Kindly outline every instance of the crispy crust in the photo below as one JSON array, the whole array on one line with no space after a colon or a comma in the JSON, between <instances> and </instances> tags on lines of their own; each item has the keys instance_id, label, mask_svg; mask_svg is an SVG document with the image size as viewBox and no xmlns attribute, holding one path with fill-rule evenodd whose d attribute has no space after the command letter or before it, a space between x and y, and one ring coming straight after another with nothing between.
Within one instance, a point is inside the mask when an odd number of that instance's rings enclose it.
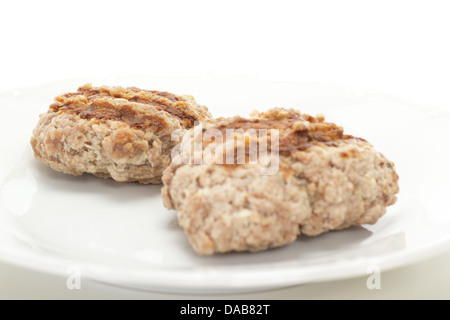
<instances>
[{"instance_id":1,"label":"crispy crust","mask_svg":"<svg viewBox=\"0 0 450 320\"><path fill-rule=\"evenodd\" d=\"M41 116L31 138L31 142L36 158L55 170L74 175L80 175L85 172L104 178L112 178L120 182L161 183L162 172L170 163L171 150L177 142L170 139L175 130L185 130L193 126L195 122L211 117L206 107L198 105L191 96L180 96L165 92L142 90L135 88L107 87L93 87L89 84L81 87L75 93L68 93L58 96L47 112Z\"/></svg>"},{"instance_id":2,"label":"crispy crust","mask_svg":"<svg viewBox=\"0 0 450 320\"><path fill-rule=\"evenodd\" d=\"M50 107L50 111L77 115L83 119L113 120L124 122L134 128L144 129L150 126L155 126L157 130L163 127L164 123L155 122L153 115L148 115L142 105L147 105L149 110L164 111L179 120L183 127L188 128L192 127L195 121L201 121L211 116L205 107L198 105L191 96L187 96L175 95L167 92L144 90L133 87L126 88L118 87L93 87L89 83L78 88L77 92L73 93L65 93L55 98L55 102Z\"/></svg>"},{"instance_id":3,"label":"crispy crust","mask_svg":"<svg viewBox=\"0 0 450 320\"><path fill-rule=\"evenodd\" d=\"M325 122L325 118L321 115L315 117L307 114L303 114L296 110L290 109L273 108L265 112L254 112L251 118L249 119L238 116L230 118L220 118L203 121L203 129L217 129L225 133L226 129L240 129L244 131L251 129L266 129L267 135L266 136L270 142L269 131L276 128L279 132L279 142L277 146L280 152L285 154L301 150L303 151L315 145L331 146L335 146L341 141L357 139L363 141L366 140L345 134L342 127L330 122ZM269 151L272 145L268 144Z\"/></svg>"}]
</instances>

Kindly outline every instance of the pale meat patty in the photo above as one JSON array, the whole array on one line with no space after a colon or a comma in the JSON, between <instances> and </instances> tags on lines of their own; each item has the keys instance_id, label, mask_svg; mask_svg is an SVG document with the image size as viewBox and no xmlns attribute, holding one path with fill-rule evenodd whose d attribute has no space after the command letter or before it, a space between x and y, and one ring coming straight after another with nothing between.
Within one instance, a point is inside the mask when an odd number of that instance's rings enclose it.
<instances>
[{"instance_id":1,"label":"pale meat patty","mask_svg":"<svg viewBox=\"0 0 450 320\"><path fill-rule=\"evenodd\" d=\"M314 117L292 110L275 108L265 112L255 114L249 119L240 117L222 118L203 121L201 131L191 129L185 134L192 139L185 143L200 142L203 155L207 149L223 142L198 136L212 129L224 132L228 129L277 129L279 133L277 148L279 152L279 170L274 174L262 175L260 170L268 164L240 164L195 163L181 152L163 174L162 196L166 207L178 211L178 219L196 253L207 255L217 252L242 251L258 251L291 243L301 234L314 236L330 230L337 230L360 224L374 224L386 211L386 207L396 202L396 194L399 190L394 164L377 151L366 140L343 134L342 128L332 123L325 122L322 116ZM246 137L240 145L227 140L218 150L234 149L236 155L239 148L246 149L245 157L249 157L249 146L253 138ZM236 133L230 140L239 139L240 133ZM259 135L255 142L261 144Z\"/></svg>"},{"instance_id":2,"label":"pale meat patty","mask_svg":"<svg viewBox=\"0 0 450 320\"><path fill-rule=\"evenodd\" d=\"M177 95L166 92L143 90L137 88L109 87L92 87L89 83L79 88L76 92L63 94L55 98L47 113L41 115L31 139L31 144L36 158L54 170L74 175L89 173L102 178L110 178L122 182L135 182L157 184L161 183L162 171L171 163L171 151L177 142L170 139L174 130L185 130L194 126L194 122L204 120L211 117L207 108L198 104L191 95Z\"/></svg>"}]
</instances>

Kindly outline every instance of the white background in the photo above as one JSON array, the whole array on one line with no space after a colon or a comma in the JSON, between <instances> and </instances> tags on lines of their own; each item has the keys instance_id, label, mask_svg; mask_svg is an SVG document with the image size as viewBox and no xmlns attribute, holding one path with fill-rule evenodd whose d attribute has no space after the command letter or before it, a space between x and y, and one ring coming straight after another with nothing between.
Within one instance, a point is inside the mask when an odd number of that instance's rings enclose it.
<instances>
[{"instance_id":1,"label":"white background","mask_svg":"<svg viewBox=\"0 0 450 320\"><path fill-rule=\"evenodd\" d=\"M448 90L450 86L450 4L446 1L400 1L396 0L358 1L263 1L230 0L226 1L115 1L19 1L1 1L0 14L1 49L0 54L0 88L7 89L78 76L104 76L118 74L200 74L204 73L268 75L308 82L330 82L392 93L420 104L449 107Z\"/></svg>"},{"instance_id":2,"label":"white background","mask_svg":"<svg viewBox=\"0 0 450 320\"><path fill-rule=\"evenodd\" d=\"M0 6L0 91L76 77L103 77L126 74L168 75L183 74L213 74L258 75L306 82L335 83L348 85L357 89L366 89L390 93L416 104L450 109L450 3L446 1L361 1L233 1L79 1L74 2L62 1L1 1ZM441 279L450 285L449 276L439 274L450 267L450 258L443 258L397 271L405 277L392 277L389 285L375 295L369 293L362 278L281 291L265 295L244 296L248 298L306 298L308 293L317 298L336 298L340 291L344 298L366 297L371 298L449 298L447 287L442 285ZM95 286L74 294L64 291L65 283L50 279L42 284L42 276L6 265L0 265L0 298L79 297L133 297L133 293ZM135 297L173 297L136 293ZM421 279L430 279L425 287L417 278L418 269ZM414 282L416 291L409 291L403 287ZM45 283L49 283L47 290L40 290Z\"/></svg>"}]
</instances>

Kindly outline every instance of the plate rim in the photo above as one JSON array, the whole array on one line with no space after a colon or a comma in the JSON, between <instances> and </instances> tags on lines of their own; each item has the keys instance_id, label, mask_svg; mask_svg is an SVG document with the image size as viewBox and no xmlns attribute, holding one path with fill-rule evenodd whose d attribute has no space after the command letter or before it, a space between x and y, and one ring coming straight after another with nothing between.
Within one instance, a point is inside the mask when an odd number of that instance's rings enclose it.
<instances>
[{"instance_id":1,"label":"plate rim","mask_svg":"<svg viewBox=\"0 0 450 320\"><path fill-rule=\"evenodd\" d=\"M387 254L378 254L374 256L356 259L345 259L339 262L340 266L336 268L336 264L301 266L282 266L274 270L267 269L255 271L247 269L243 270L220 270L219 277L213 267L202 270L195 270L171 271L134 268L126 268L126 273L122 267L99 263L92 264L87 261L81 261L65 256L56 255L52 252L38 248L35 252L30 246L28 250L17 250L13 254L0 245L0 261L30 270L61 277L68 277L67 268L75 265L79 267L83 278L121 287L145 290L155 290L159 292L186 293L198 293L249 292L315 283L319 283L368 276L367 267L374 265L380 267L380 271L384 272L403 267L432 258L450 251L450 234L446 239L427 243L410 249L403 249ZM7 230L2 230L19 242L24 242ZM261 276L272 281L255 282L255 279L261 279ZM0 228L5 229L4 225L0 223ZM232 275L235 281L229 281Z\"/></svg>"}]
</instances>

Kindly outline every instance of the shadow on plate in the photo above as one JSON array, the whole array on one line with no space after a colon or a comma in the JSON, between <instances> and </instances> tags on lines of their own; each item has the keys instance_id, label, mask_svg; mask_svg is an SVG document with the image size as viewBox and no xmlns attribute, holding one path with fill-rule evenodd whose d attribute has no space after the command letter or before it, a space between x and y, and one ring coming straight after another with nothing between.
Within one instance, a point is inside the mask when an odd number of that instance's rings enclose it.
<instances>
[{"instance_id":1,"label":"shadow on plate","mask_svg":"<svg viewBox=\"0 0 450 320\"><path fill-rule=\"evenodd\" d=\"M162 185L141 184L136 182L129 182L123 183L115 181L112 179L105 179L94 176L90 174L84 174L80 176L75 176L55 171L36 160L32 159L25 163L39 184L44 185L47 190L63 190L71 193L82 194L95 192L97 196L107 198L108 201L119 202L127 202L134 201L143 197L160 197Z\"/></svg>"}]
</instances>

